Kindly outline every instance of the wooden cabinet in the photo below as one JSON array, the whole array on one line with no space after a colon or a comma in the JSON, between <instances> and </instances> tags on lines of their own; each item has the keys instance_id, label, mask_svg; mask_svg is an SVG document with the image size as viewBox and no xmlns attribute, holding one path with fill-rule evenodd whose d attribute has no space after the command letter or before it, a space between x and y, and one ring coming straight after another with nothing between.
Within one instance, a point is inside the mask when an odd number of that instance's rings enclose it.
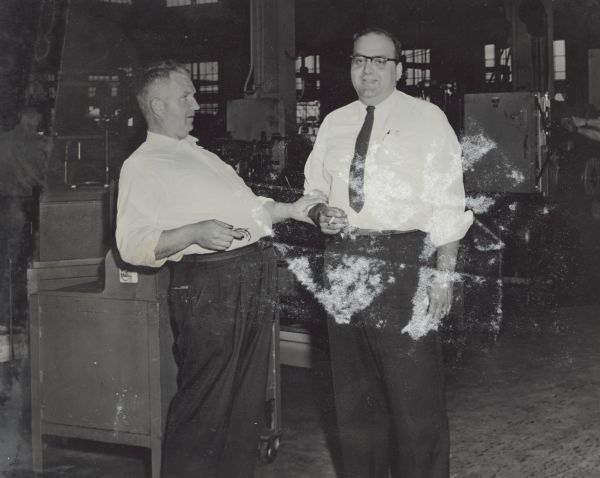
<instances>
[{"instance_id":1,"label":"wooden cabinet","mask_svg":"<svg viewBox=\"0 0 600 478\"><path fill-rule=\"evenodd\" d=\"M137 277L122 273L111 250L104 261L104 284L88 282L91 264L79 264L74 261L47 263L34 263L29 272L32 402L33 461L35 471L42 471L42 435L55 435L151 448L153 477L159 477L161 437L169 401L176 389L176 368L171 353L172 341L166 296L168 271L136 271Z\"/></svg>"}]
</instances>

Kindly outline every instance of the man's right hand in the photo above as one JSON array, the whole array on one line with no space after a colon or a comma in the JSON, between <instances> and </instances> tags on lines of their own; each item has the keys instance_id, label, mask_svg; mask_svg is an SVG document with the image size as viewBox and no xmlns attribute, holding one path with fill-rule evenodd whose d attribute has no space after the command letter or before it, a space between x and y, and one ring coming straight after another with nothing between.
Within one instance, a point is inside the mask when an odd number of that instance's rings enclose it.
<instances>
[{"instance_id":1,"label":"man's right hand","mask_svg":"<svg viewBox=\"0 0 600 478\"><path fill-rule=\"evenodd\" d=\"M348 221L346 213L340 208L324 205L320 207L318 214L318 223L319 227L324 234L333 235L338 234L348 226Z\"/></svg>"},{"instance_id":2,"label":"man's right hand","mask_svg":"<svg viewBox=\"0 0 600 478\"><path fill-rule=\"evenodd\" d=\"M218 220L214 219L196 223L192 225L194 238L195 243L206 249L220 251L225 250L229 248L234 239L242 239L244 234L233 229L233 226Z\"/></svg>"},{"instance_id":3,"label":"man's right hand","mask_svg":"<svg viewBox=\"0 0 600 478\"><path fill-rule=\"evenodd\" d=\"M158 260L168 257L185 249L191 245L196 244L208 250L223 251L229 248L234 239L242 239L245 235L240 231L236 231L233 226L218 220L214 219L189 224L169 230L162 231L157 245L155 248L155 259Z\"/></svg>"}]
</instances>

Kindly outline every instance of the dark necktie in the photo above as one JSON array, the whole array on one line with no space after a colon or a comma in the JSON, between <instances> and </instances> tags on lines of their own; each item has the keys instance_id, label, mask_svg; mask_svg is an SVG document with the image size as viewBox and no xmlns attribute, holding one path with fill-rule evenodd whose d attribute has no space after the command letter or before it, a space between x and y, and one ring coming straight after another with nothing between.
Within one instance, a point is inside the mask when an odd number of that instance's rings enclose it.
<instances>
[{"instance_id":1,"label":"dark necktie","mask_svg":"<svg viewBox=\"0 0 600 478\"><path fill-rule=\"evenodd\" d=\"M350 207L357 212L361 211L364 205L364 175L365 161L374 120L374 106L367 106L367 113L364 122L356 140L354 156L350 165L349 184L349 199Z\"/></svg>"}]
</instances>

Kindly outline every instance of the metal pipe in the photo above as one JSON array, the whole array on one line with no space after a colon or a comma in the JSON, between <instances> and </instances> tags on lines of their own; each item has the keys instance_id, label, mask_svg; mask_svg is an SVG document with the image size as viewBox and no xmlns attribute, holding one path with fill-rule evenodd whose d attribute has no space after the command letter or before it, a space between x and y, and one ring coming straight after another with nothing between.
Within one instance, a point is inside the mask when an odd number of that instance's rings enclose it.
<instances>
[{"instance_id":1,"label":"metal pipe","mask_svg":"<svg viewBox=\"0 0 600 478\"><path fill-rule=\"evenodd\" d=\"M104 186L108 188L109 182L109 127L109 123L107 119L105 122L105 182Z\"/></svg>"},{"instance_id":2,"label":"metal pipe","mask_svg":"<svg viewBox=\"0 0 600 478\"><path fill-rule=\"evenodd\" d=\"M243 89L245 95L249 94L248 87L249 82L254 70L254 29L255 11L254 13L255 0L251 0L250 5L250 66L248 74L246 80L244 84L244 91Z\"/></svg>"},{"instance_id":3,"label":"metal pipe","mask_svg":"<svg viewBox=\"0 0 600 478\"><path fill-rule=\"evenodd\" d=\"M14 360L14 351L13 328L13 294L12 275L12 271L13 267L12 257L9 257L9 359L10 361Z\"/></svg>"}]
</instances>

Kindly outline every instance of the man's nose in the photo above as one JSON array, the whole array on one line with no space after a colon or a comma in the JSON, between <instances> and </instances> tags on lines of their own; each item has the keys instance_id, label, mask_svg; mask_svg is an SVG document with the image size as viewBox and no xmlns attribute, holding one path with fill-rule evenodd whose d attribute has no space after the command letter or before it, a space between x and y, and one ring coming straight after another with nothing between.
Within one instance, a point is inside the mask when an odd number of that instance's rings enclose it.
<instances>
[{"instance_id":1,"label":"man's nose","mask_svg":"<svg viewBox=\"0 0 600 478\"><path fill-rule=\"evenodd\" d=\"M365 62L364 66L363 71L367 72L371 72L373 69L373 63L372 59L367 58L366 60L365 58Z\"/></svg>"},{"instance_id":2,"label":"man's nose","mask_svg":"<svg viewBox=\"0 0 600 478\"><path fill-rule=\"evenodd\" d=\"M194 98L192 98L191 102L191 106L192 110L196 111L200 109L199 105L196 99Z\"/></svg>"}]
</instances>

